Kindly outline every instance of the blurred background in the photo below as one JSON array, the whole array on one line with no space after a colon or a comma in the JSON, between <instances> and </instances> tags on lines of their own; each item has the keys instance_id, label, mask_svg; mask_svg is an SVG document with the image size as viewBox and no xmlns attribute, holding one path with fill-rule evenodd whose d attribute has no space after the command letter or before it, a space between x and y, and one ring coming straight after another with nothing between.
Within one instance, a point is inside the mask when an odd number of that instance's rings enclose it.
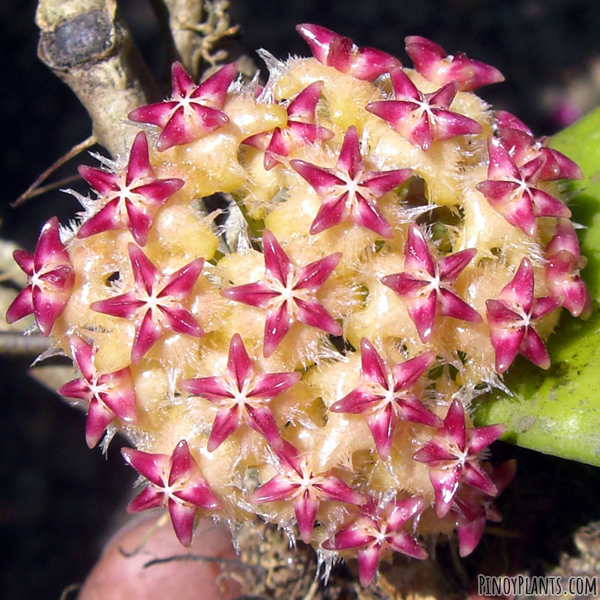
<instances>
[{"instance_id":1,"label":"blurred background","mask_svg":"<svg viewBox=\"0 0 600 600\"><path fill-rule=\"evenodd\" d=\"M515 113L539 135L556 132L600 103L600 3L596 0L347 0L343 2L330 0L231 0L232 24L241 24L240 43L249 54L261 46L279 58L289 54L309 55L308 47L294 30L295 23L314 22L351 37L359 45L378 47L411 64L403 49L406 35L421 35L440 43L449 53L463 50L471 57L491 64L503 71L507 82L481 90L481 95L497 108ZM135 476L125 468L118 452L123 441L115 439L105 460L98 448L91 452L84 443L84 417L25 374L31 358L0 357L0 598L15 600L33 598L58 599L66 585L83 580L109 534L121 522ZM2 168L2 193L0 205L0 235L32 251L42 223L56 213L64 223L80 207L71 197L56 191L37 197L16 210L9 206L50 164L91 133L89 118L72 93L36 59L37 32L34 20L35 0L0 0L0 38L2 79L0 113ZM162 53L156 18L147 0L121 0L121 10L153 72L162 73L168 67ZM600 481L594 470L521 451L521 476L547 470L550 492L558 486L565 472L581 483L583 494ZM557 539L541 562L555 561L567 537L564 520L554 533ZM583 498L579 520L600 518L597 502ZM547 503L534 507L538 514L557 512L568 497L553 501L550 494ZM74 174L77 163L91 160L83 154L60 170L54 180ZM504 448L506 456L518 451Z\"/></svg>"}]
</instances>

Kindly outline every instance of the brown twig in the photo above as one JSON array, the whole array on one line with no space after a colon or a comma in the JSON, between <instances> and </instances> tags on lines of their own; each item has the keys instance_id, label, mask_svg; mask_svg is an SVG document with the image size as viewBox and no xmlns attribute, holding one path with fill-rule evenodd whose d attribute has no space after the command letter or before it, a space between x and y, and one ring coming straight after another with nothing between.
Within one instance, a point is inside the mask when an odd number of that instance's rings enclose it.
<instances>
[{"instance_id":1,"label":"brown twig","mask_svg":"<svg viewBox=\"0 0 600 600\"><path fill-rule=\"evenodd\" d=\"M93 137L114 156L129 147L136 132L135 128L126 126L125 121L128 113L135 108L160 97L160 93L125 25L118 16L116 0L40 0L36 15L36 22L41 31L38 53L41 60L73 90L89 113L93 124Z\"/></svg>"},{"instance_id":2,"label":"brown twig","mask_svg":"<svg viewBox=\"0 0 600 600\"><path fill-rule=\"evenodd\" d=\"M17 199L11 206L14 208L19 206L29 199L40 194L49 189L53 189L57 184L41 187L39 185L57 169L84 150L93 146L96 142L95 136L91 134L87 139L73 147L66 153L40 174L37 178ZM73 181L79 177L74 176Z\"/></svg>"}]
</instances>

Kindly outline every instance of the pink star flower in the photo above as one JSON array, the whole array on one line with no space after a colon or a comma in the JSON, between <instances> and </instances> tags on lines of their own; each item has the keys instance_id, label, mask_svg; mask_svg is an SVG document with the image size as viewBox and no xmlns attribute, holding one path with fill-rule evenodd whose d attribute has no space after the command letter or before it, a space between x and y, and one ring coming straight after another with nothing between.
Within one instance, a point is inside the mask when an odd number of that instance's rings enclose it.
<instances>
[{"instance_id":1,"label":"pink star flower","mask_svg":"<svg viewBox=\"0 0 600 600\"><path fill-rule=\"evenodd\" d=\"M147 139L145 133L139 132L136 137L132 146L127 167L124 172L111 173L87 166L78 167L79 173L92 187L98 194L101 207L97 213L82 224L77 234L78 239L85 238L105 231L128 228L137 243L144 247L148 232L159 209L170 197L184 185L184 181L180 179L157 179L150 163Z\"/></svg>"},{"instance_id":2,"label":"pink star flower","mask_svg":"<svg viewBox=\"0 0 600 600\"><path fill-rule=\"evenodd\" d=\"M405 39L407 53L413 61L416 70L427 79L438 85L443 86L449 83L456 82L458 91L472 91L483 86L504 81L504 77L498 70L491 66L481 62L469 59L465 54L460 52L454 55L447 55L443 48L428 39L417 36L410 36Z\"/></svg>"},{"instance_id":3,"label":"pink star flower","mask_svg":"<svg viewBox=\"0 0 600 600\"><path fill-rule=\"evenodd\" d=\"M398 59L382 51L367 47L358 48L350 38L342 36L324 27L311 24L301 24L296 26L296 29L308 44L314 56L321 64L332 67L343 73L351 75L358 79L372 81L381 75L394 68L398 68L402 66Z\"/></svg>"},{"instance_id":4,"label":"pink star flower","mask_svg":"<svg viewBox=\"0 0 600 600\"><path fill-rule=\"evenodd\" d=\"M428 557L426 552L405 529L406 522L419 516L425 508L425 502L423 498L413 497L397 501L391 502L384 507L378 505L372 497L362 508L359 514L355 517L336 534L333 540L328 540L323 543L323 547L328 550L344 550L358 548L358 560L360 584L364 587L368 586L374 578L382 555L388 550L394 550L408 556L422 560Z\"/></svg>"},{"instance_id":5,"label":"pink star flower","mask_svg":"<svg viewBox=\"0 0 600 600\"><path fill-rule=\"evenodd\" d=\"M77 335L72 335L69 340L70 351L74 361L84 377L69 382L63 385L58 389L58 393L69 398L76 398L86 401L89 405L86 427L86 442L91 449L97 444L109 424L116 418L132 424L137 424L136 403L136 396L130 368L126 367L118 371L102 374L96 370L93 359L96 349Z\"/></svg>"},{"instance_id":6,"label":"pink star flower","mask_svg":"<svg viewBox=\"0 0 600 600\"><path fill-rule=\"evenodd\" d=\"M428 352L390 368L367 339L363 338L361 342L361 383L357 388L331 406L331 411L341 413L365 414L379 454L382 459L387 459L390 453L394 430L398 421L409 421L435 427L441 426L442 422L438 416L426 409L411 389L431 364L435 357L435 353Z\"/></svg>"},{"instance_id":7,"label":"pink star flower","mask_svg":"<svg viewBox=\"0 0 600 600\"><path fill-rule=\"evenodd\" d=\"M122 453L126 461L137 471L149 480L149 485L128 505L128 511L133 513L164 506L168 508L175 534L183 546L190 546L193 534L194 519L197 507L205 509L219 509L222 503L212 491L200 471L196 462L192 456L186 441L181 439L171 455L147 453L130 448L123 448Z\"/></svg>"},{"instance_id":8,"label":"pink star flower","mask_svg":"<svg viewBox=\"0 0 600 600\"><path fill-rule=\"evenodd\" d=\"M223 290L222 294L229 299L252 306L266 309L266 313L263 352L265 357L271 356L290 329L293 323L298 322L320 329L334 336L342 336L342 328L325 309L316 297L316 293L336 267L342 257L342 253L335 253L300 268L293 265L285 252L271 232L266 229L263 234L265 269L265 278L260 281Z\"/></svg>"},{"instance_id":9,"label":"pink star flower","mask_svg":"<svg viewBox=\"0 0 600 600\"><path fill-rule=\"evenodd\" d=\"M493 503L493 498L474 488L461 484L454 498L454 505L452 510L456 519L460 556L465 557L472 553L478 544L483 534L486 521L499 522L503 519ZM483 466L493 482L499 495L503 492L513 478L516 468L516 461L510 460L495 468L486 462Z\"/></svg>"},{"instance_id":10,"label":"pink star flower","mask_svg":"<svg viewBox=\"0 0 600 600\"><path fill-rule=\"evenodd\" d=\"M530 237L535 237L537 230L536 217L560 217L567 218L571 216L571 212L562 202L535 186L539 180L546 161L546 156L539 156L526 163L523 167L519 168L510 154L497 138L489 137L488 142L489 161L488 174L488 180L479 183L476 187L487 199L491 206L498 212L512 225L519 228Z\"/></svg>"},{"instance_id":11,"label":"pink star flower","mask_svg":"<svg viewBox=\"0 0 600 600\"><path fill-rule=\"evenodd\" d=\"M435 262L430 252L427 241L417 224L410 224L405 250L404 272L386 276L381 280L383 284L395 291L406 304L409 315L415 324L421 341L427 343L433 331L436 313L465 321L477 323L482 321L481 315L449 289L466 266L476 256L476 249L467 249L447 256Z\"/></svg>"},{"instance_id":12,"label":"pink star flower","mask_svg":"<svg viewBox=\"0 0 600 600\"><path fill-rule=\"evenodd\" d=\"M435 92L428 94L421 93L402 69L395 69L390 72L395 99L374 102L367 105L366 109L384 120L398 133L414 145L419 147L424 151L428 151L435 140L443 141L459 135L479 134L483 131L481 125L474 120L463 115L449 110L458 89L456 83L448 83Z\"/></svg>"},{"instance_id":13,"label":"pink star flower","mask_svg":"<svg viewBox=\"0 0 600 600\"><path fill-rule=\"evenodd\" d=\"M543 342L531 324L540 319L560 306L561 302L557 298L551 297L534 298L534 276L533 267L529 259L523 258L514 278L502 289L498 298L486 300L487 320L490 328L491 342L495 352L495 366L498 374L503 374L519 353L541 368L548 369L550 365L550 359Z\"/></svg>"},{"instance_id":14,"label":"pink star flower","mask_svg":"<svg viewBox=\"0 0 600 600\"><path fill-rule=\"evenodd\" d=\"M581 256L576 231L571 221L567 219L558 219L555 234L546 249L546 282L553 296L561 300L563 305L573 316L588 319L592 311L592 299L586 284L579 275L580 271L586 264L586 258Z\"/></svg>"},{"instance_id":15,"label":"pink star flower","mask_svg":"<svg viewBox=\"0 0 600 600\"><path fill-rule=\"evenodd\" d=\"M437 516L442 518L449 512L461 481L491 496L495 496L497 492L496 486L482 467L477 456L482 450L500 437L505 429L505 425L494 425L478 428L466 428L464 407L458 399L454 399L449 409L443 425L426 445L413 455L414 459L429 466L429 477L435 492Z\"/></svg>"},{"instance_id":16,"label":"pink star flower","mask_svg":"<svg viewBox=\"0 0 600 600\"><path fill-rule=\"evenodd\" d=\"M322 501L332 501L358 505L364 504L366 500L362 495L356 492L330 471L315 474L304 455L288 442L284 442L283 449L278 452L280 473L256 490L248 497L248 501L254 504L291 500L296 514L298 530L303 541L308 544L311 540L317 513Z\"/></svg>"},{"instance_id":17,"label":"pink star flower","mask_svg":"<svg viewBox=\"0 0 600 600\"><path fill-rule=\"evenodd\" d=\"M274 448L281 449L283 445L273 414L267 404L294 385L301 378L301 374L296 372L256 374L255 367L246 350L240 335L235 333L230 342L227 370L223 376L199 378L182 381L179 385L180 389L199 396L219 405L207 447L210 452L214 450L245 422L250 426L264 436Z\"/></svg>"},{"instance_id":18,"label":"pink star flower","mask_svg":"<svg viewBox=\"0 0 600 600\"><path fill-rule=\"evenodd\" d=\"M291 160L290 164L315 190L323 202L311 226L310 233L314 235L347 220L373 231L385 238L393 239L393 230L381 214L377 206L377 200L412 176L413 171L407 168L382 172L366 171L360 151L357 129L352 125L346 132L335 169L325 169L300 160Z\"/></svg>"},{"instance_id":19,"label":"pink star flower","mask_svg":"<svg viewBox=\"0 0 600 600\"><path fill-rule=\"evenodd\" d=\"M315 113L317 104L323 89L323 81L318 81L311 84L299 93L290 103L287 107L288 121L284 127L278 127L273 130L256 134L245 139L242 143L249 145L265 152L264 159L264 168L269 171L280 162L278 157L286 157L294 150L300 147L320 141L330 140L335 135L332 131L315 123L316 117Z\"/></svg>"},{"instance_id":20,"label":"pink star flower","mask_svg":"<svg viewBox=\"0 0 600 600\"><path fill-rule=\"evenodd\" d=\"M60 240L58 219L54 217L46 223L42 229L34 254L17 249L13 254L15 260L20 267L28 276L28 284L17 296L8 308L6 315L6 322L10 324L28 315L33 313L40 332L45 336L49 335L56 320L62 313L70 297L75 281L75 276L68 253Z\"/></svg>"},{"instance_id":21,"label":"pink star flower","mask_svg":"<svg viewBox=\"0 0 600 600\"><path fill-rule=\"evenodd\" d=\"M503 146L510 154L516 165L520 167L539 157L544 158L545 162L538 176L538 181L548 181L560 179L571 179L575 180L583 178L583 172L576 163L560 152L547 146L550 138L544 137L536 139L532 131L521 121L513 115L505 111L496 111L494 115L498 138Z\"/></svg>"},{"instance_id":22,"label":"pink star flower","mask_svg":"<svg viewBox=\"0 0 600 600\"><path fill-rule=\"evenodd\" d=\"M161 274L136 244L129 244L128 248L134 276L134 289L124 294L108 299L95 302L91 305L91 309L98 312L135 321L135 337L131 356L133 364L138 364L146 353L166 331L197 337L204 337L204 331L184 305L188 298L204 264L204 259L198 258L171 275Z\"/></svg>"},{"instance_id":23,"label":"pink star flower","mask_svg":"<svg viewBox=\"0 0 600 600\"><path fill-rule=\"evenodd\" d=\"M128 116L132 121L152 124L162 128L157 144L157 150L162 151L178 145L186 145L211 133L229 123L229 118L222 110L226 101L227 91L238 71L237 64L233 63L224 66L199 85L195 84L181 63L175 62L172 67L172 94L169 100L141 107L132 111Z\"/></svg>"}]
</instances>

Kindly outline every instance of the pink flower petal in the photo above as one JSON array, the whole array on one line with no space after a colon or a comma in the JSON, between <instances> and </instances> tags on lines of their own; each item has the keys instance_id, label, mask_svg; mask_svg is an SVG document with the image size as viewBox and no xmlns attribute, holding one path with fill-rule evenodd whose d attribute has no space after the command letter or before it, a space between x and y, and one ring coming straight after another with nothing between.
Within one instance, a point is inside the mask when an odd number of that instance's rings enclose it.
<instances>
[{"instance_id":1,"label":"pink flower petal","mask_svg":"<svg viewBox=\"0 0 600 600\"><path fill-rule=\"evenodd\" d=\"M361 376L365 378L367 382L371 383L378 384L384 389L388 389L387 368L383 360L371 342L365 338L361 338Z\"/></svg>"},{"instance_id":2,"label":"pink flower petal","mask_svg":"<svg viewBox=\"0 0 600 600\"><path fill-rule=\"evenodd\" d=\"M166 474L169 468L169 457L163 454L155 454L143 452L132 448L123 448L121 452L127 463L152 483L160 487L164 486L163 478Z\"/></svg>"},{"instance_id":3,"label":"pink flower petal","mask_svg":"<svg viewBox=\"0 0 600 600\"><path fill-rule=\"evenodd\" d=\"M281 342L293 324L293 320L290 316L288 310L287 301L285 301L277 308L272 310L268 310L265 319L265 325L263 349L263 355L267 358L272 355L275 350Z\"/></svg>"},{"instance_id":4,"label":"pink flower petal","mask_svg":"<svg viewBox=\"0 0 600 600\"><path fill-rule=\"evenodd\" d=\"M101 438L108 425L115 419L115 413L100 402L97 399L93 398L90 403L86 423L86 429L85 434L86 442L89 448L94 448Z\"/></svg>"},{"instance_id":5,"label":"pink flower petal","mask_svg":"<svg viewBox=\"0 0 600 600\"><path fill-rule=\"evenodd\" d=\"M454 282L460 274L473 259L476 256L477 250L473 248L454 253L439 260L438 265L438 270L440 278L446 282Z\"/></svg>"},{"instance_id":6,"label":"pink flower petal","mask_svg":"<svg viewBox=\"0 0 600 600\"><path fill-rule=\"evenodd\" d=\"M227 374L236 384L238 389L241 390L247 380L251 379L254 375L254 366L246 350L242 339L239 334L235 334L230 341L227 368Z\"/></svg>"},{"instance_id":7,"label":"pink flower petal","mask_svg":"<svg viewBox=\"0 0 600 600\"><path fill-rule=\"evenodd\" d=\"M31 286L27 286L18 294L12 302L7 310L5 317L7 323L11 324L30 314L34 311L33 306L33 292Z\"/></svg>"},{"instance_id":8,"label":"pink flower petal","mask_svg":"<svg viewBox=\"0 0 600 600\"><path fill-rule=\"evenodd\" d=\"M342 253L335 253L316 261L298 269L297 282L294 286L294 290L306 289L315 291L322 286L337 266L342 258Z\"/></svg>"},{"instance_id":9,"label":"pink flower petal","mask_svg":"<svg viewBox=\"0 0 600 600\"><path fill-rule=\"evenodd\" d=\"M287 255L275 237L269 230L264 230L263 235L263 244L266 273L277 280L283 285L287 285L289 276L292 272L292 265Z\"/></svg>"},{"instance_id":10,"label":"pink flower petal","mask_svg":"<svg viewBox=\"0 0 600 600\"><path fill-rule=\"evenodd\" d=\"M204 337L204 331L189 311L181 306L165 307L162 306L157 309L161 312L164 319L164 327L182 335L187 335L198 338Z\"/></svg>"},{"instance_id":11,"label":"pink flower petal","mask_svg":"<svg viewBox=\"0 0 600 600\"><path fill-rule=\"evenodd\" d=\"M404 250L405 254L405 260L404 267L405 271L426 271L431 277L435 277L435 271L433 259L429 250L428 244L420 227L415 224L411 224L408 230L408 235Z\"/></svg>"},{"instance_id":12,"label":"pink flower petal","mask_svg":"<svg viewBox=\"0 0 600 600\"><path fill-rule=\"evenodd\" d=\"M410 299L405 301L409 315L415 324L419 337L423 343L427 343L432 334L434 325L437 305L437 295L434 290L426 296L422 296L418 298Z\"/></svg>"},{"instance_id":13,"label":"pink flower petal","mask_svg":"<svg viewBox=\"0 0 600 600\"><path fill-rule=\"evenodd\" d=\"M382 397L360 389L356 389L351 392L338 401L333 404L330 408L331 412L356 414L366 412L370 409L371 405L376 404Z\"/></svg>"},{"instance_id":14,"label":"pink flower petal","mask_svg":"<svg viewBox=\"0 0 600 600\"><path fill-rule=\"evenodd\" d=\"M316 516L319 506L319 502L313 498L306 492L293 502L297 522L297 526L302 540L307 544L311 542Z\"/></svg>"},{"instance_id":15,"label":"pink flower petal","mask_svg":"<svg viewBox=\"0 0 600 600\"><path fill-rule=\"evenodd\" d=\"M299 488L299 484L292 483L291 481L282 475L277 475L253 492L247 499L251 504L259 504L280 501L287 499L293 492Z\"/></svg>"},{"instance_id":16,"label":"pink flower petal","mask_svg":"<svg viewBox=\"0 0 600 600\"><path fill-rule=\"evenodd\" d=\"M145 132L139 132L136 136L131 147L127 169L126 180L126 185L130 186L135 179L150 178L154 178L154 173L149 160L149 152L147 139Z\"/></svg>"},{"instance_id":17,"label":"pink flower petal","mask_svg":"<svg viewBox=\"0 0 600 600\"><path fill-rule=\"evenodd\" d=\"M497 495L497 489L487 474L479 464L478 462L470 461L466 461L462 477L463 482L491 496Z\"/></svg>"},{"instance_id":18,"label":"pink flower petal","mask_svg":"<svg viewBox=\"0 0 600 600\"><path fill-rule=\"evenodd\" d=\"M382 460L387 460L390 454L392 443L392 438L396 420L393 413L392 407L389 403L384 409L372 414L367 415L367 423L372 434L378 453Z\"/></svg>"},{"instance_id":19,"label":"pink flower petal","mask_svg":"<svg viewBox=\"0 0 600 600\"><path fill-rule=\"evenodd\" d=\"M238 406L234 405L233 407L220 409L216 414L207 446L208 452L214 452L232 433L238 429L241 423L239 417Z\"/></svg>"},{"instance_id":20,"label":"pink flower petal","mask_svg":"<svg viewBox=\"0 0 600 600\"><path fill-rule=\"evenodd\" d=\"M275 420L271 411L268 407L255 406L248 404L245 406L248 417L248 422L250 426L262 435L269 443L274 450L283 449L283 443Z\"/></svg>"},{"instance_id":21,"label":"pink flower petal","mask_svg":"<svg viewBox=\"0 0 600 600\"><path fill-rule=\"evenodd\" d=\"M444 470L432 468L429 473L431 482L434 490L436 501L436 514L440 519L447 515L451 508L453 500L459 485L463 470L461 465L457 464L452 468Z\"/></svg>"},{"instance_id":22,"label":"pink flower petal","mask_svg":"<svg viewBox=\"0 0 600 600\"><path fill-rule=\"evenodd\" d=\"M381 543L375 543L365 548L358 548L358 555L359 580L362 587L367 587L374 579L381 557L382 551L382 547Z\"/></svg>"},{"instance_id":23,"label":"pink flower petal","mask_svg":"<svg viewBox=\"0 0 600 600\"><path fill-rule=\"evenodd\" d=\"M237 302L241 302L248 305L263 308L267 308L271 301L280 294L275 291L263 280L258 282L242 285L220 291L223 296Z\"/></svg>"},{"instance_id":24,"label":"pink flower petal","mask_svg":"<svg viewBox=\"0 0 600 600\"><path fill-rule=\"evenodd\" d=\"M140 325L137 329L131 355L132 363L137 366L149 349L158 341L162 334L162 328L153 320L152 310L148 309L145 314Z\"/></svg>"},{"instance_id":25,"label":"pink flower petal","mask_svg":"<svg viewBox=\"0 0 600 600\"><path fill-rule=\"evenodd\" d=\"M288 373L273 373L258 375L255 379L254 384L247 395L252 398L271 399L285 392L301 379L302 374L298 372L290 372Z\"/></svg>"},{"instance_id":26,"label":"pink flower petal","mask_svg":"<svg viewBox=\"0 0 600 600\"><path fill-rule=\"evenodd\" d=\"M399 364L393 368L393 372L395 380L395 384L394 391L399 391L412 387L423 374L431 365L435 358L435 352L429 351L414 358Z\"/></svg>"},{"instance_id":27,"label":"pink flower petal","mask_svg":"<svg viewBox=\"0 0 600 600\"><path fill-rule=\"evenodd\" d=\"M481 315L455 294L443 288L439 289L439 314L466 321L468 322L479 323L483 321Z\"/></svg>"},{"instance_id":28,"label":"pink flower petal","mask_svg":"<svg viewBox=\"0 0 600 600\"><path fill-rule=\"evenodd\" d=\"M548 369L551 364L550 358L543 342L538 334L533 328L529 327L526 332L521 346L519 350L521 354L536 365L543 369Z\"/></svg>"},{"instance_id":29,"label":"pink flower petal","mask_svg":"<svg viewBox=\"0 0 600 600\"><path fill-rule=\"evenodd\" d=\"M500 299L522 307L525 313L530 313L533 304L534 286L534 276L532 264L528 258L523 258L513 279L500 292Z\"/></svg>"},{"instance_id":30,"label":"pink flower petal","mask_svg":"<svg viewBox=\"0 0 600 600\"><path fill-rule=\"evenodd\" d=\"M364 505L367 501L365 497L351 488L338 478L334 476L328 476L320 483L314 486L321 492L324 499L334 501L342 502L359 506Z\"/></svg>"},{"instance_id":31,"label":"pink flower petal","mask_svg":"<svg viewBox=\"0 0 600 600\"><path fill-rule=\"evenodd\" d=\"M188 547L192 544L194 520L196 512L196 507L189 504L179 502L169 497L168 504L168 508L173 528L178 539L183 546Z\"/></svg>"},{"instance_id":32,"label":"pink flower petal","mask_svg":"<svg viewBox=\"0 0 600 600\"><path fill-rule=\"evenodd\" d=\"M198 378L181 381L178 385L180 389L189 393L200 396L210 401L216 401L228 398L233 398L233 395L227 388L222 377L208 377L204 378Z\"/></svg>"},{"instance_id":33,"label":"pink flower petal","mask_svg":"<svg viewBox=\"0 0 600 600\"><path fill-rule=\"evenodd\" d=\"M496 424L483 427L473 428L469 428L467 431L467 435L469 450L469 454L476 454L482 451L486 447L498 439L499 439L506 429L506 426L501 424Z\"/></svg>"},{"instance_id":34,"label":"pink flower petal","mask_svg":"<svg viewBox=\"0 0 600 600\"><path fill-rule=\"evenodd\" d=\"M153 486L148 486L127 506L127 511L130 513L135 513L159 507L163 505L164 497L164 493Z\"/></svg>"},{"instance_id":35,"label":"pink flower petal","mask_svg":"<svg viewBox=\"0 0 600 600\"><path fill-rule=\"evenodd\" d=\"M425 560L428 556L427 552L405 531L401 531L391 535L386 539L387 543L391 548L408 556L421 560Z\"/></svg>"},{"instance_id":36,"label":"pink flower petal","mask_svg":"<svg viewBox=\"0 0 600 600\"><path fill-rule=\"evenodd\" d=\"M323 543L323 547L328 550L345 550L360 547L370 543L374 538L366 532L364 527L362 527L360 521L353 523L349 526L342 529L336 534L334 540L327 540Z\"/></svg>"},{"instance_id":37,"label":"pink flower petal","mask_svg":"<svg viewBox=\"0 0 600 600\"><path fill-rule=\"evenodd\" d=\"M296 302L298 309L298 320L302 323L318 328L334 336L340 336L344 333L341 325L333 318L317 300L303 300L297 297Z\"/></svg>"}]
</instances>

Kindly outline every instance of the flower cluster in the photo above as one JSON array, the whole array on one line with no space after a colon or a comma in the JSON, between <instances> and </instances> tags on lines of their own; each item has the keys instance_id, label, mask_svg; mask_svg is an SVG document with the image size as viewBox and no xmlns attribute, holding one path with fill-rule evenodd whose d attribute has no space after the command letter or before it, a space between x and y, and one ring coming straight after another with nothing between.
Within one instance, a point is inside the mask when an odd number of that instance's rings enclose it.
<instances>
[{"instance_id":1,"label":"flower cluster","mask_svg":"<svg viewBox=\"0 0 600 600\"><path fill-rule=\"evenodd\" d=\"M495 386L519 354L544 370L551 364L544 342L557 322L561 306L584 319L591 311L590 295L578 271L584 266L569 210L560 197L560 180L581 177L579 168L507 112L494 113L472 90L504 79L496 69L458 54L452 56L426 38L407 37L406 50L415 68L404 68L399 60L314 24L297 27L315 57L268 61L270 73L265 86L243 82L234 63L223 66L198 86L177 62L172 68L172 94L166 101L134 109L129 118L139 130L128 156L78 171L91 187L92 197L80 197L84 208L75 225L61 229L55 218L44 226L34 255L19 250L14 256L29 280L6 314L9 323L33 313L38 329L71 358L82 375L61 387L58 393L83 403L88 411L86 441L91 448L120 429L134 445L122 454L148 483L130 505L130 511L167 507L178 539L189 545L196 517L210 515L234 525L257 516L297 534L325 557L357 557L363 586L374 580L380 560L399 552L420 560L426 557L427 538L457 531L461 556L474 551L487 521L501 518L493 502L514 474L514 463L492 466L486 448L503 434L503 424L474 428L467 409L475 396ZM201 201L217 192L232 198L223 240Z\"/></svg>"}]
</instances>

